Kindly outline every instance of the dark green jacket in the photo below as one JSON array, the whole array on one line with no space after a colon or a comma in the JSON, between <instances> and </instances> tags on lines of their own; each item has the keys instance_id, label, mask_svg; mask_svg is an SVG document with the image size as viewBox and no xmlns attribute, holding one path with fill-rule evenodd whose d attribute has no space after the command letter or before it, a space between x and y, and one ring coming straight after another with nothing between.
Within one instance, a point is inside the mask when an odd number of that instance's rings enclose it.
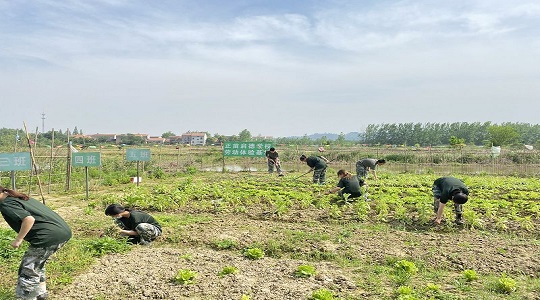
<instances>
[{"instance_id":1,"label":"dark green jacket","mask_svg":"<svg viewBox=\"0 0 540 300\"><path fill-rule=\"evenodd\" d=\"M340 179L340 180L337 185L337 187L343 188L342 192L348 194L359 194L361 193L360 186L358 179L355 175L350 178L344 177Z\"/></svg>"},{"instance_id":2,"label":"dark green jacket","mask_svg":"<svg viewBox=\"0 0 540 300\"><path fill-rule=\"evenodd\" d=\"M148 223L153 225L157 227L161 230L161 226L152 216L142 211L132 210L128 218L121 218L116 220L117 225L123 229L128 230L135 230L138 224L144 223Z\"/></svg>"},{"instance_id":3,"label":"dark green jacket","mask_svg":"<svg viewBox=\"0 0 540 300\"><path fill-rule=\"evenodd\" d=\"M323 169L327 167L327 165L325 161L321 158L317 156L311 156L306 159L306 162L309 167L319 170L317 169Z\"/></svg>"},{"instance_id":4,"label":"dark green jacket","mask_svg":"<svg viewBox=\"0 0 540 300\"><path fill-rule=\"evenodd\" d=\"M60 244L69 240L72 236L71 230L67 223L56 213L40 202L34 199L24 200L12 197L8 197L0 202L0 211L5 220L12 229L18 233L20 231L23 219L29 216L34 217L35 221L33 226L24 239L29 242L32 246L41 248Z\"/></svg>"},{"instance_id":5,"label":"dark green jacket","mask_svg":"<svg viewBox=\"0 0 540 300\"><path fill-rule=\"evenodd\" d=\"M442 177L434 180L434 185L438 187L441 192L440 202L445 204L452 198L452 194L455 190L459 190L468 196L469 191L466 185L459 179L452 177Z\"/></svg>"}]
</instances>

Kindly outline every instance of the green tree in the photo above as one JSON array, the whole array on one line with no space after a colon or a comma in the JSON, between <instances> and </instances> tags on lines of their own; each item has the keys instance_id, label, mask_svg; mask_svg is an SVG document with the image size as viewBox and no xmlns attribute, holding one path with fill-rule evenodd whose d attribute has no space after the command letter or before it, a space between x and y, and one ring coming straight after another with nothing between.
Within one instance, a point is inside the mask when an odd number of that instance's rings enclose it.
<instances>
[{"instance_id":1,"label":"green tree","mask_svg":"<svg viewBox=\"0 0 540 300\"><path fill-rule=\"evenodd\" d=\"M251 140L252 136L250 132L246 129L245 129L241 131L238 136L239 140L239 141L243 141L246 142Z\"/></svg>"},{"instance_id":2,"label":"green tree","mask_svg":"<svg viewBox=\"0 0 540 300\"><path fill-rule=\"evenodd\" d=\"M168 131L164 133L160 136L163 138L170 138L172 136L176 136L176 134L170 131Z\"/></svg>"},{"instance_id":3,"label":"green tree","mask_svg":"<svg viewBox=\"0 0 540 300\"><path fill-rule=\"evenodd\" d=\"M345 143L345 135L342 131L338 136L336 140L336 143L341 146L343 146Z\"/></svg>"},{"instance_id":4,"label":"green tree","mask_svg":"<svg viewBox=\"0 0 540 300\"><path fill-rule=\"evenodd\" d=\"M145 141L145 139L141 136L128 133L128 134L120 136L120 140L123 144L130 145L140 145L144 143Z\"/></svg>"},{"instance_id":5,"label":"green tree","mask_svg":"<svg viewBox=\"0 0 540 300\"><path fill-rule=\"evenodd\" d=\"M318 144L324 146L329 145L329 142L327 136L323 136L319 139Z\"/></svg>"},{"instance_id":6,"label":"green tree","mask_svg":"<svg viewBox=\"0 0 540 300\"><path fill-rule=\"evenodd\" d=\"M489 136L489 142L494 146L501 146L513 144L519 142L521 136L514 127L507 125L493 125L488 128Z\"/></svg>"},{"instance_id":7,"label":"green tree","mask_svg":"<svg viewBox=\"0 0 540 300\"><path fill-rule=\"evenodd\" d=\"M464 147L465 145L465 139L461 138L457 138L456 136L451 136L449 140L450 145L457 148Z\"/></svg>"}]
</instances>

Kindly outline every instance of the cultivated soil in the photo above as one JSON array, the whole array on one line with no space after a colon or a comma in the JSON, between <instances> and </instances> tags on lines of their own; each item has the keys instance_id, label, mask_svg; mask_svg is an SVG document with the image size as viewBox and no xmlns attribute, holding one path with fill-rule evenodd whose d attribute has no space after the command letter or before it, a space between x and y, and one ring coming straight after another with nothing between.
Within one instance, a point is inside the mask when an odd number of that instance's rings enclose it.
<instances>
[{"instance_id":1,"label":"cultivated soil","mask_svg":"<svg viewBox=\"0 0 540 300\"><path fill-rule=\"evenodd\" d=\"M231 239L241 246L272 239L277 240L285 238L283 232L294 231L326 233L334 237L343 226L324 221L325 216L318 213L298 211L290 213L288 218L269 218L262 214L212 215L212 220L187 225L176 228L165 228L164 236L149 246L135 246L129 253L108 255L99 259L89 270L75 278L73 283L53 292L50 299L64 300L73 299L241 299L242 295L248 295L250 299L307 299L313 291L322 288L331 289L344 295L355 296L359 299L376 299L380 298L361 288L363 281L369 280L362 275L358 265L353 267L341 266L334 262L311 262L285 258L265 257L259 260L250 260L242 256L241 250L217 250L211 246L211 241ZM296 249L304 252L315 249L332 252L346 247L367 264L384 264L388 257L406 258L424 262L426 268L461 271L470 268L480 273L499 273L535 275L540 274L540 245L531 244L526 238L504 236L466 229L451 233L434 230L407 231L382 229L376 230L366 228L362 229L355 228L344 244L333 238L316 242L305 247L313 249ZM198 273L194 283L183 285L175 283L171 280L180 269L188 269ZM317 267L317 275L310 278L296 278L293 271L301 264L309 264ZM217 274L226 266L236 266L238 273L221 277ZM450 280L439 283L443 289L454 289ZM180 237L175 245L167 240L167 236L174 234ZM540 299L532 295L529 299Z\"/></svg>"}]
</instances>

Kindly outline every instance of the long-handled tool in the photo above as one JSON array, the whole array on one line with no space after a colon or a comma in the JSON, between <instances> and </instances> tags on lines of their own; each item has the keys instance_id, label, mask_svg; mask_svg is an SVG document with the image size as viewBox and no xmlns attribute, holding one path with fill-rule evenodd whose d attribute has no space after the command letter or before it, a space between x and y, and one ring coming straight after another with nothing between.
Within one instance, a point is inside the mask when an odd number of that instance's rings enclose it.
<instances>
[{"instance_id":1,"label":"long-handled tool","mask_svg":"<svg viewBox=\"0 0 540 300\"><path fill-rule=\"evenodd\" d=\"M276 171L278 171L278 175L281 176L283 176L283 173L281 169L281 166L277 158L276 159L272 159L270 158L268 159L274 163L272 164L276 167Z\"/></svg>"},{"instance_id":2,"label":"long-handled tool","mask_svg":"<svg viewBox=\"0 0 540 300\"><path fill-rule=\"evenodd\" d=\"M298 176L292 179L295 180L299 178L308 174L314 170L312 169L311 168L308 172L304 173L303 174Z\"/></svg>"},{"instance_id":3,"label":"long-handled tool","mask_svg":"<svg viewBox=\"0 0 540 300\"><path fill-rule=\"evenodd\" d=\"M367 184L363 185L365 186L365 190L364 195L365 201L371 201L368 197L368 186Z\"/></svg>"}]
</instances>

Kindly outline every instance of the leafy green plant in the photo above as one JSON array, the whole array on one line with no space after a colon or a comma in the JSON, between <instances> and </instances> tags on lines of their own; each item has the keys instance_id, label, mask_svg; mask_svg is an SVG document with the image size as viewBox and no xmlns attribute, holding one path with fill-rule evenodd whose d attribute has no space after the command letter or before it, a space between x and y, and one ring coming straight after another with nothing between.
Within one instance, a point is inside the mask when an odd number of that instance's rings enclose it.
<instances>
[{"instance_id":1,"label":"leafy green plant","mask_svg":"<svg viewBox=\"0 0 540 300\"><path fill-rule=\"evenodd\" d=\"M180 284L184 285L185 284L193 284L197 276L197 272L192 271L188 269L180 269L177 273L173 279L174 282Z\"/></svg>"},{"instance_id":2,"label":"leafy green plant","mask_svg":"<svg viewBox=\"0 0 540 300\"><path fill-rule=\"evenodd\" d=\"M264 252L262 249L258 248L254 247L256 248L246 248L243 253L244 257L254 260L260 259L264 257Z\"/></svg>"},{"instance_id":3,"label":"leafy green plant","mask_svg":"<svg viewBox=\"0 0 540 300\"><path fill-rule=\"evenodd\" d=\"M406 260L399 260L393 264L394 270L394 279L397 285L402 285L408 282L412 276L416 274L418 271L418 269L414 263L410 261Z\"/></svg>"},{"instance_id":4,"label":"leafy green plant","mask_svg":"<svg viewBox=\"0 0 540 300\"><path fill-rule=\"evenodd\" d=\"M417 299L414 294L414 289L409 286L399 286L397 290L396 291L396 296L398 300L413 300Z\"/></svg>"},{"instance_id":5,"label":"leafy green plant","mask_svg":"<svg viewBox=\"0 0 540 300\"><path fill-rule=\"evenodd\" d=\"M187 261L191 261L193 258L191 254L187 253L185 254L183 254L179 257Z\"/></svg>"},{"instance_id":6,"label":"leafy green plant","mask_svg":"<svg viewBox=\"0 0 540 300\"><path fill-rule=\"evenodd\" d=\"M116 253L120 253L127 252L131 247L127 242L125 238L120 240L110 237L104 237L89 241L86 247L87 250L92 253L93 256L100 257L107 254Z\"/></svg>"},{"instance_id":7,"label":"leafy green plant","mask_svg":"<svg viewBox=\"0 0 540 300\"><path fill-rule=\"evenodd\" d=\"M238 269L236 267L232 266L225 266L218 274L218 276L223 277L227 275L234 274L238 272Z\"/></svg>"},{"instance_id":8,"label":"leafy green plant","mask_svg":"<svg viewBox=\"0 0 540 300\"><path fill-rule=\"evenodd\" d=\"M394 268L397 274L398 273L404 273L410 275L415 275L418 271L418 267L414 264L416 263L406 260L399 260L394 264Z\"/></svg>"},{"instance_id":9,"label":"leafy green plant","mask_svg":"<svg viewBox=\"0 0 540 300\"><path fill-rule=\"evenodd\" d=\"M335 299L335 298L333 294L330 290L324 289L319 289L315 291L314 291L309 298L309 300L331 300Z\"/></svg>"},{"instance_id":10,"label":"leafy green plant","mask_svg":"<svg viewBox=\"0 0 540 300\"><path fill-rule=\"evenodd\" d=\"M517 289L517 282L513 279L509 277L504 273L497 279L497 280L494 285L494 291L501 294L509 294L516 291Z\"/></svg>"},{"instance_id":11,"label":"leafy green plant","mask_svg":"<svg viewBox=\"0 0 540 300\"><path fill-rule=\"evenodd\" d=\"M479 279L479 277L475 270L469 269L462 271L462 274L465 280L469 282L474 281Z\"/></svg>"},{"instance_id":12,"label":"leafy green plant","mask_svg":"<svg viewBox=\"0 0 540 300\"><path fill-rule=\"evenodd\" d=\"M310 265L299 265L294 273L294 275L297 277L304 278L308 278L316 274L316 269L314 266Z\"/></svg>"},{"instance_id":13,"label":"leafy green plant","mask_svg":"<svg viewBox=\"0 0 540 300\"><path fill-rule=\"evenodd\" d=\"M236 247L236 242L232 240L228 239L222 239L224 240L214 241L213 243L213 247L219 250L221 250L232 249Z\"/></svg>"}]
</instances>

